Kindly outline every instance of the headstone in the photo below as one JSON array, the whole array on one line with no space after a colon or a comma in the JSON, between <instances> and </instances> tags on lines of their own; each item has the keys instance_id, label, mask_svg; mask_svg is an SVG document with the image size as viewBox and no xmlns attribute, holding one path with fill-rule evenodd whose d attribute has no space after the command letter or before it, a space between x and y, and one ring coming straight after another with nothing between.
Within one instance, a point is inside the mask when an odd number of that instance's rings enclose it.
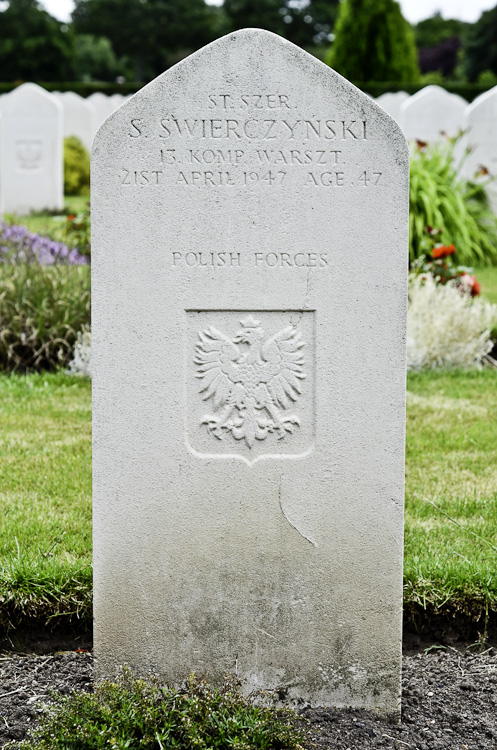
<instances>
[{"instance_id":1,"label":"headstone","mask_svg":"<svg viewBox=\"0 0 497 750\"><path fill-rule=\"evenodd\" d=\"M409 93L402 91L397 92L387 93L381 95L376 99L376 103L380 106L398 123L400 118L400 108L403 103L409 99Z\"/></svg>"},{"instance_id":2,"label":"headstone","mask_svg":"<svg viewBox=\"0 0 497 750\"><path fill-rule=\"evenodd\" d=\"M0 100L0 111L2 115L2 127L0 133L0 183L2 187L2 201L0 212L24 214L45 209L58 209L63 207L63 173L62 140L63 116L61 105L54 96L36 84L26 82Z\"/></svg>"},{"instance_id":3,"label":"headstone","mask_svg":"<svg viewBox=\"0 0 497 750\"><path fill-rule=\"evenodd\" d=\"M467 103L462 97L448 92L440 86L431 85L422 89L408 99L401 105L399 122L408 140L418 139L430 143L444 141L444 133L453 138L462 129L464 114Z\"/></svg>"},{"instance_id":4,"label":"headstone","mask_svg":"<svg viewBox=\"0 0 497 750\"><path fill-rule=\"evenodd\" d=\"M245 690L277 688L288 701L306 700L315 705L362 706L397 715L400 698L405 397L405 332L408 243L408 149L399 127L374 101L309 54L270 32L248 28L217 40L159 76L114 113L95 136L92 158L92 225L94 416L94 640L98 678L112 675L123 661L139 674L151 670L177 684L191 669L218 683L227 672L238 674Z\"/></svg>"},{"instance_id":5,"label":"headstone","mask_svg":"<svg viewBox=\"0 0 497 750\"><path fill-rule=\"evenodd\" d=\"M123 104L126 100L127 98L125 95L117 93L109 97L109 103L113 108L112 112L113 111Z\"/></svg>"},{"instance_id":6,"label":"headstone","mask_svg":"<svg viewBox=\"0 0 497 750\"><path fill-rule=\"evenodd\" d=\"M80 139L86 149L90 150L97 127L97 114L94 106L89 100L82 97L74 92L68 91L57 94L57 98L62 104L64 111L64 137L71 136L75 136Z\"/></svg>"},{"instance_id":7,"label":"headstone","mask_svg":"<svg viewBox=\"0 0 497 750\"><path fill-rule=\"evenodd\" d=\"M485 182L489 177L497 177L497 85L478 97L468 107L465 112L464 127L467 132L466 139L471 151L464 163L464 170L467 177L473 179L478 171ZM487 188L493 210L497 213L497 183L494 181L489 184ZM488 172L488 176L484 172Z\"/></svg>"},{"instance_id":8,"label":"headstone","mask_svg":"<svg viewBox=\"0 0 497 750\"><path fill-rule=\"evenodd\" d=\"M91 103L94 106L96 113L97 130L107 118L115 109L115 107L110 100L110 97L100 92L96 92L87 97L87 101Z\"/></svg>"}]
</instances>

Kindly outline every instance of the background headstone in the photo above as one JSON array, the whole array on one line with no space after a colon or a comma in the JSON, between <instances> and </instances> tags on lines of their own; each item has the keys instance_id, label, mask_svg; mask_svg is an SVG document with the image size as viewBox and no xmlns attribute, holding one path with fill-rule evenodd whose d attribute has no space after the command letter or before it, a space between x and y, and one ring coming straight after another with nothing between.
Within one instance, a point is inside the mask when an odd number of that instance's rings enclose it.
<instances>
[{"instance_id":1,"label":"background headstone","mask_svg":"<svg viewBox=\"0 0 497 750\"><path fill-rule=\"evenodd\" d=\"M466 139L467 145L471 147L471 151L464 163L465 174L469 179L473 179L475 175L482 167L488 170L490 176L497 177L497 86L477 97L465 111L464 127L467 132ZM487 187L493 210L497 213L497 184L494 180Z\"/></svg>"},{"instance_id":2,"label":"background headstone","mask_svg":"<svg viewBox=\"0 0 497 750\"><path fill-rule=\"evenodd\" d=\"M405 399L405 332L408 242L408 150L397 124L367 96L309 54L270 32L250 29L217 40L152 81L108 119L95 138L92 156L92 346L94 410L94 640L98 678L110 675L125 661L139 674L151 669L175 683L192 669L216 682L229 671L241 677L245 689L279 687L281 696L314 704L363 706L398 714L400 697Z\"/></svg>"},{"instance_id":3,"label":"background headstone","mask_svg":"<svg viewBox=\"0 0 497 750\"><path fill-rule=\"evenodd\" d=\"M58 209L63 207L63 162L62 158L63 138L62 134L63 122L62 106L55 97L36 84L26 82L0 100L0 111L2 115L2 127L0 131L0 178L2 202L0 212L24 214L34 210Z\"/></svg>"},{"instance_id":4,"label":"background headstone","mask_svg":"<svg viewBox=\"0 0 497 750\"><path fill-rule=\"evenodd\" d=\"M126 100L128 97L122 94L116 93L109 97L109 102L113 108L112 112L113 111L123 104Z\"/></svg>"},{"instance_id":5,"label":"background headstone","mask_svg":"<svg viewBox=\"0 0 497 750\"><path fill-rule=\"evenodd\" d=\"M409 94L403 91L386 93L376 99L377 104L380 106L398 123L400 118L400 108L403 103L409 99Z\"/></svg>"},{"instance_id":6,"label":"background headstone","mask_svg":"<svg viewBox=\"0 0 497 750\"><path fill-rule=\"evenodd\" d=\"M95 108L96 114L97 130L107 118L116 108L114 104L110 100L112 98L100 92L96 92L87 97L87 101Z\"/></svg>"},{"instance_id":7,"label":"background headstone","mask_svg":"<svg viewBox=\"0 0 497 750\"><path fill-rule=\"evenodd\" d=\"M412 140L417 139L431 143L444 140L443 131L452 138L463 128L464 111L468 104L462 97L448 92L444 89L435 85L431 85L422 89L408 99L401 105L399 122L407 139Z\"/></svg>"},{"instance_id":8,"label":"background headstone","mask_svg":"<svg viewBox=\"0 0 497 750\"><path fill-rule=\"evenodd\" d=\"M69 91L59 93L55 96L62 104L64 112L64 137L71 136L77 136L88 151L90 150L97 127L97 114L94 106L89 100L82 97L74 92Z\"/></svg>"}]
</instances>

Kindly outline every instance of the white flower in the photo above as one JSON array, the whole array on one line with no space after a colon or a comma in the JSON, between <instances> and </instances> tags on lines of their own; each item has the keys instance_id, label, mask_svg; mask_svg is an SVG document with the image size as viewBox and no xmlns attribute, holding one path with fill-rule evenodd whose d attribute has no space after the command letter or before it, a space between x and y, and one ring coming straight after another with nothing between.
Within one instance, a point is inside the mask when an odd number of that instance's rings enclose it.
<instances>
[{"instance_id":1,"label":"white flower","mask_svg":"<svg viewBox=\"0 0 497 750\"><path fill-rule=\"evenodd\" d=\"M437 283L431 275L418 276L410 280L407 325L407 357L408 369L428 369L436 367L480 367L482 359L492 347L490 335L493 326L497 325L497 305L493 305L481 298L473 298L451 282L444 285Z\"/></svg>"},{"instance_id":2,"label":"white flower","mask_svg":"<svg viewBox=\"0 0 497 750\"><path fill-rule=\"evenodd\" d=\"M68 373L91 377L91 329L86 325L78 334L73 354L73 358L69 364Z\"/></svg>"}]
</instances>

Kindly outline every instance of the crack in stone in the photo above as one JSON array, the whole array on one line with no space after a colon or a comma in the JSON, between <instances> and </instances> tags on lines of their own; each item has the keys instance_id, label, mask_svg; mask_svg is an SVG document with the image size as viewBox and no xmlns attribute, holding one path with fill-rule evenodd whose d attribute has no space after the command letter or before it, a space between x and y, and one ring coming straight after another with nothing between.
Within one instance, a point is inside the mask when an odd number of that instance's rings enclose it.
<instances>
[{"instance_id":1,"label":"crack in stone","mask_svg":"<svg viewBox=\"0 0 497 750\"><path fill-rule=\"evenodd\" d=\"M298 527L291 521L286 514L282 504L281 495L282 483L283 475L280 475L278 490L278 500L280 509L283 516L288 523L293 528L308 542L315 547L317 547L317 543L315 542L300 531Z\"/></svg>"},{"instance_id":2,"label":"crack in stone","mask_svg":"<svg viewBox=\"0 0 497 750\"><path fill-rule=\"evenodd\" d=\"M293 324L294 328L298 327L302 319L304 312L308 311L307 305L308 303L310 290L311 272L311 268L308 267L306 277L306 285L304 294L304 298L301 306L298 312L299 312L298 320Z\"/></svg>"}]
</instances>

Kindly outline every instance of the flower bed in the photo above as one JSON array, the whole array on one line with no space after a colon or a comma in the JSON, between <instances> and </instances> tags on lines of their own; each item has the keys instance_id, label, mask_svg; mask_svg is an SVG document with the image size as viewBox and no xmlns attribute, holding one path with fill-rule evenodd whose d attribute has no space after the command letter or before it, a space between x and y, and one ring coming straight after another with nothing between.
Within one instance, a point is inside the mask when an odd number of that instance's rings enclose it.
<instances>
[{"instance_id":1,"label":"flower bed","mask_svg":"<svg viewBox=\"0 0 497 750\"><path fill-rule=\"evenodd\" d=\"M31 232L25 227L1 222L0 227L0 260L3 264L2 273L2 288L0 292L0 371L24 371L48 369L67 365L71 359L78 332L90 323L90 277L89 258L76 248L70 249L67 244Z\"/></svg>"}]
</instances>

